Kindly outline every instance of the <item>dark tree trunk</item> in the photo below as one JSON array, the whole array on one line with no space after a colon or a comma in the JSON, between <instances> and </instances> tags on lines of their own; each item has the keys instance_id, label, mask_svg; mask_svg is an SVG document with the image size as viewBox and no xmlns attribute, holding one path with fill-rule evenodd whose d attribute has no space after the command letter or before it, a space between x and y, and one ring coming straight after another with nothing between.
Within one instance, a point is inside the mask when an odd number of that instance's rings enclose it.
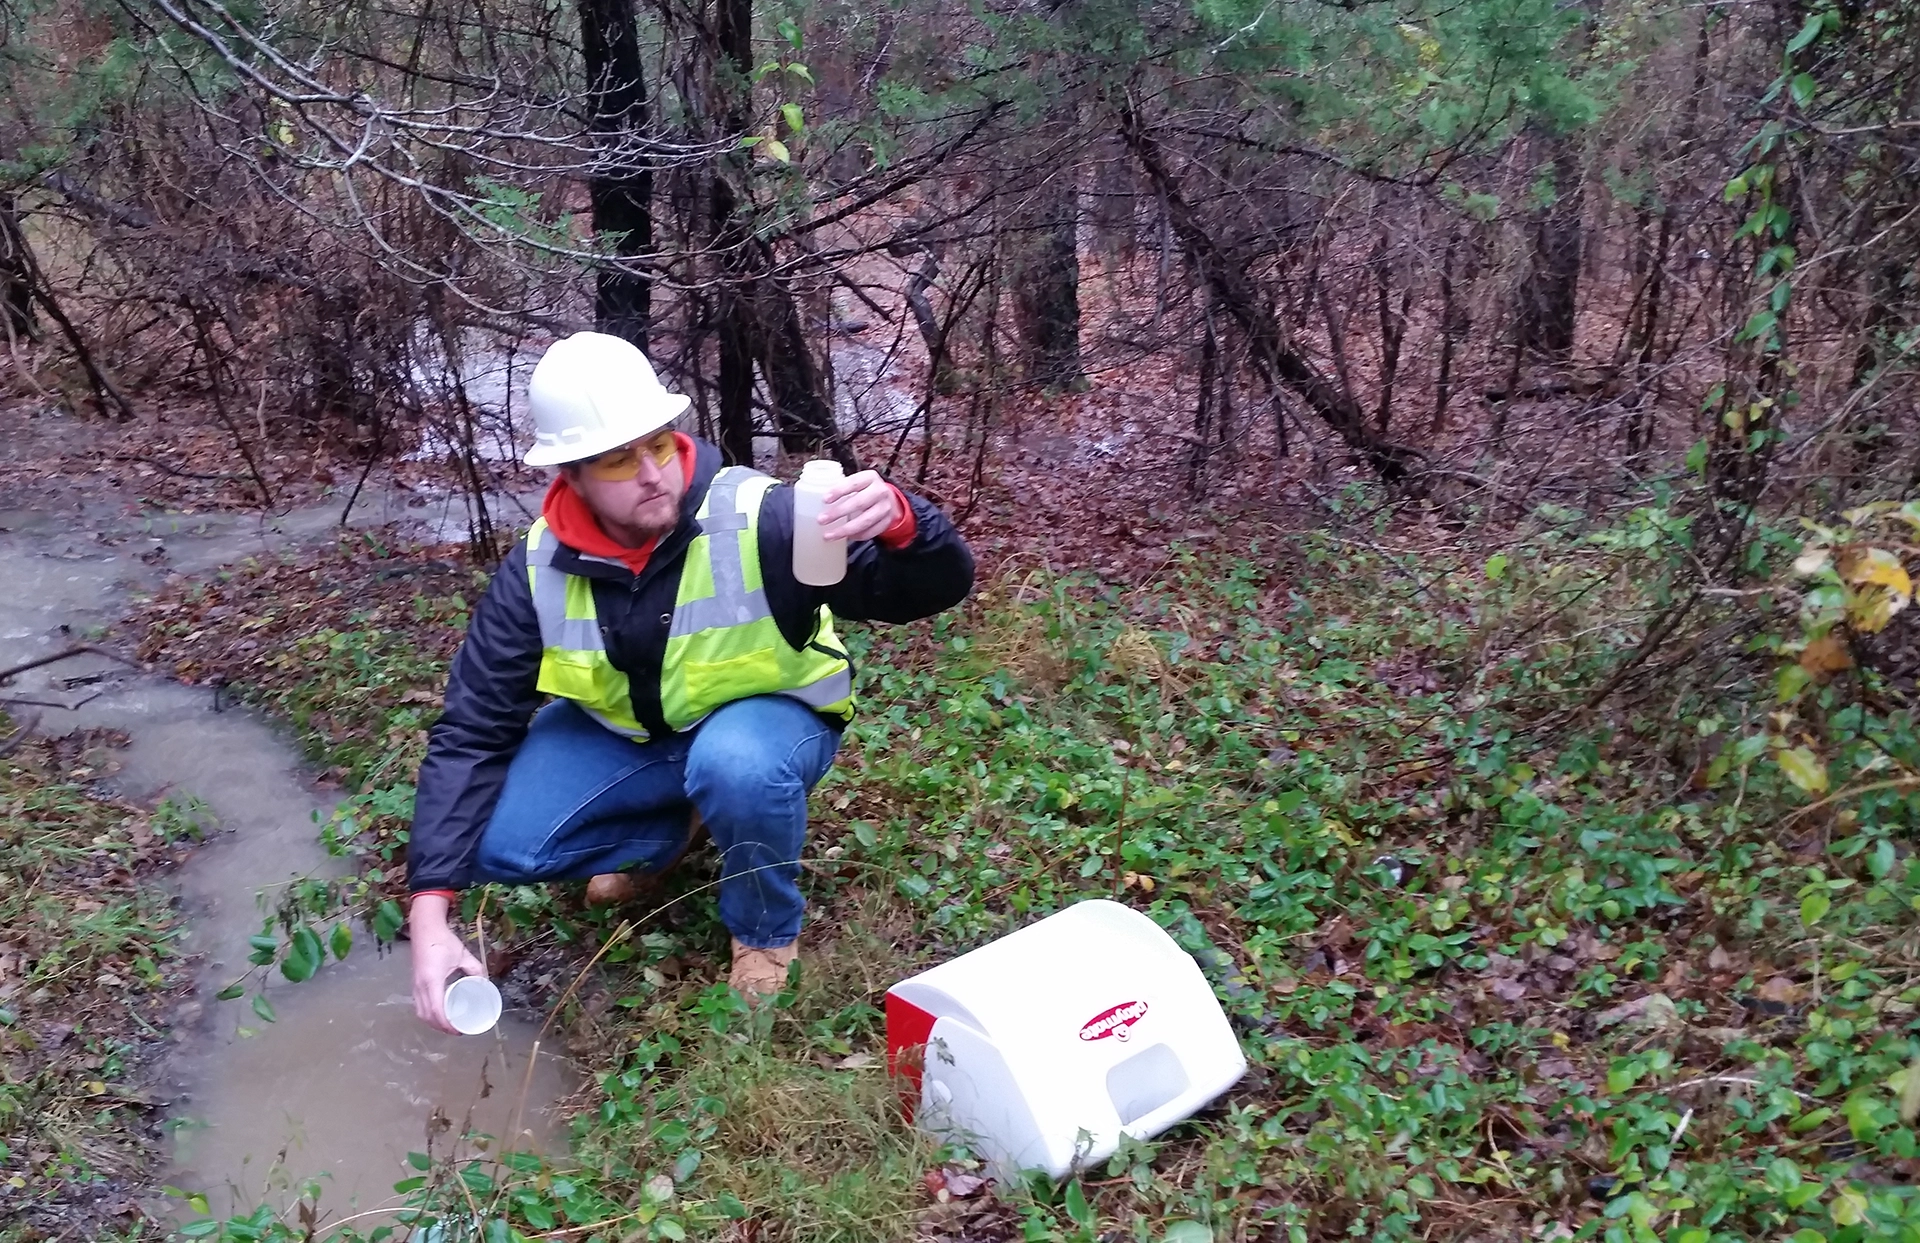
<instances>
[{"instance_id":1,"label":"dark tree trunk","mask_svg":"<svg viewBox=\"0 0 1920 1243\"><path fill-rule=\"evenodd\" d=\"M589 181L593 231L620 260L646 255L652 247L652 172L639 147L649 117L633 0L578 0L583 56L588 80L589 126L599 143L598 160ZM646 349L650 322L650 285L646 275L611 263L597 275L596 322L599 329Z\"/></svg>"},{"instance_id":2,"label":"dark tree trunk","mask_svg":"<svg viewBox=\"0 0 1920 1243\"><path fill-rule=\"evenodd\" d=\"M1027 379L1048 388L1065 388L1081 383L1085 379L1080 357L1078 283L1078 192L1071 169L1054 174L1039 186L1017 214L1014 274L1015 294Z\"/></svg>"},{"instance_id":3,"label":"dark tree trunk","mask_svg":"<svg viewBox=\"0 0 1920 1243\"><path fill-rule=\"evenodd\" d=\"M1380 388L1375 421L1376 429L1383 435L1390 430L1394 392L1403 341L1411 307L1412 289L1411 282L1401 290L1397 308L1393 305L1392 274L1387 235L1383 232L1377 245L1374 258L1377 312L1381 332L1380 361Z\"/></svg>"},{"instance_id":4,"label":"dark tree trunk","mask_svg":"<svg viewBox=\"0 0 1920 1243\"><path fill-rule=\"evenodd\" d=\"M850 471L858 467L836 435L832 410L823 395L819 370L809 348L802 319L792 292L772 279L762 278L756 282L755 319L761 367L773 405L774 420L784 450L796 454L829 447Z\"/></svg>"},{"instance_id":5,"label":"dark tree trunk","mask_svg":"<svg viewBox=\"0 0 1920 1243\"><path fill-rule=\"evenodd\" d=\"M751 168L746 155L729 156L713 173L709 213L721 271L716 306L720 344L720 428L723 451L730 462L752 463L752 368L756 361L766 382L781 443L789 452L805 452L836 441L831 408L822 393L819 371L807 346L804 324L791 290L768 275L773 258L767 245L751 237L751 204L729 177L737 177L741 186L750 184ZM721 101L717 109L726 136L745 134L750 119L752 0L717 0L714 29L718 52ZM851 464L844 446L835 444L836 456Z\"/></svg>"},{"instance_id":6,"label":"dark tree trunk","mask_svg":"<svg viewBox=\"0 0 1920 1243\"><path fill-rule=\"evenodd\" d=\"M1451 393L1453 361L1457 337L1464 335L1463 325L1459 325L1454 282L1454 265L1458 242L1457 235L1450 235L1444 254L1439 280L1441 301L1440 322L1440 352L1435 387L1435 404L1428 428L1429 434L1437 434L1445 430Z\"/></svg>"},{"instance_id":7,"label":"dark tree trunk","mask_svg":"<svg viewBox=\"0 0 1920 1243\"><path fill-rule=\"evenodd\" d=\"M747 465L753 464L753 348L746 254L746 236L736 189L729 177L748 178L751 174L747 158L737 152L717 162L710 179L710 225L721 268L720 283L715 295L715 320L719 340L718 413L720 443L726 462ZM752 0L716 0L714 34L717 45L718 112L724 134L736 135L746 131L751 62Z\"/></svg>"},{"instance_id":8,"label":"dark tree trunk","mask_svg":"<svg viewBox=\"0 0 1920 1243\"><path fill-rule=\"evenodd\" d=\"M34 285L32 260L15 212L14 199L10 196L0 196L0 322L4 322L8 342L34 339L36 335L33 308Z\"/></svg>"},{"instance_id":9,"label":"dark tree trunk","mask_svg":"<svg viewBox=\"0 0 1920 1243\"><path fill-rule=\"evenodd\" d=\"M1550 145L1554 200L1535 215L1531 261L1521 289L1518 311L1518 344L1523 351L1560 360L1570 355L1575 341L1577 297L1582 253L1582 201L1577 154L1569 140L1556 138Z\"/></svg>"},{"instance_id":10,"label":"dark tree trunk","mask_svg":"<svg viewBox=\"0 0 1920 1243\"><path fill-rule=\"evenodd\" d=\"M725 463L735 465L753 465L752 403L753 387L751 354L737 318L726 316L724 312L718 328L719 348L719 371L717 385L719 404L719 443Z\"/></svg>"}]
</instances>

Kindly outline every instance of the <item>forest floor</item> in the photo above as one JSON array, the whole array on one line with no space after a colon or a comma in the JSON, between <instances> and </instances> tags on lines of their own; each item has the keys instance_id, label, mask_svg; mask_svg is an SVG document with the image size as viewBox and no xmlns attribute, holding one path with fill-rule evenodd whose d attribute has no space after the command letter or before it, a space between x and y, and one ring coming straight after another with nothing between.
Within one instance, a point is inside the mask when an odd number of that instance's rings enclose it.
<instances>
[{"instance_id":1,"label":"forest floor","mask_svg":"<svg viewBox=\"0 0 1920 1243\"><path fill-rule=\"evenodd\" d=\"M1175 495L1120 515L1120 527L1014 525L996 501L968 519L991 559L974 600L928 625L854 634L864 707L814 805L806 968L795 995L754 1016L728 999L708 860L629 911L586 910L575 886L511 888L465 902L502 954L584 964L563 1010L575 1055L594 1071L565 1162L482 1159L413 1180L420 1203L480 1216L529 1238L1063 1240L1604 1238L1610 1242L1897 1237L1920 1217L1914 1132L1919 871L1899 833L1908 787L1866 793L1852 808L1812 807L1766 758L1776 659L1757 638L1779 615L1740 599L1700 614L1704 677L1679 664L1601 713L1579 711L1664 603L1663 510L1595 516L1552 506L1521 527L1459 531L1337 483L1308 521L1242 504L1196 520ZM1058 1187L985 1185L965 1154L935 1150L904 1125L883 1071L882 995L892 982L1077 899L1119 893L1210 964L1253 1069L1201 1118ZM361 533L328 550L167 586L122 629L147 658L189 680L225 680L295 726L317 760L357 792L331 830L375 879L367 909L395 891L410 783L450 656L484 577L450 550ZM1894 710L1856 722L1899 765L1918 759L1910 716ZM995 480L1015 496L1054 477L1042 460ZM1779 534L1754 568L1764 576L1790 561L1796 539Z\"/></svg>"},{"instance_id":2,"label":"forest floor","mask_svg":"<svg viewBox=\"0 0 1920 1243\"><path fill-rule=\"evenodd\" d=\"M191 991L191 976L172 944L181 924L157 880L190 849L201 829L191 812L168 802L152 809L131 805L99 789L118 766L111 731L83 731L52 741L27 736L34 721L25 713L4 723L10 745L0 764L0 1089L0 1204L11 1204L0 1221L0 1240L71 1237L101 1239L142 1232L166 1101L147 1076Z\"/></svg>"},{"instance_id":3,"label":"forest floor","mask_svg":"<svg viewBox=\"0 0 1920 1243\"><path fill-rule=\"evenodd\" d=\"M1497 524L1391 504L1338 467L1306 477L1308 504L1288 508L1250 484L1197 501L1149 453L1156 437L1101 451L1066 400L1002 430L978 494L966 455L937 456L927 480L983 552L981 589L962 609L920 627L855 632L863 711L814 802L807 962L796 993L754 1016L729 1000L707 859L629 911L587 910L571 885L469 895L463 918L484 918L498 971L516 959L567 966L530 1004L561 1007L574 1055L592 1071L564 1162L512 1155L429 1169L407 1188L427 1212L474 1215L491 1238L808 1240L1605 1239L1610 1243L1897 1238L1919 1218L1915 1135L1920 876L1904 836L1910 784L1867 790L1848 807L1809 804L1772 763L1776 609L1744 596L1703 605L1678 643L1694 655L1595 712L1582 710L1665 604L1685 525L1666 510L1511 504ZM904 1124L883 1069L882 994L892 982L1081 897L1120 894L1208 963L1253 1069L1201 1117L1059 1187L984 1184L967 1155L933 1148ZM460 548L373 529L324 547L169 580L115 634L163 672L231 687L293 727L316 762L353 793L327 833L363 863L365 914L396 893L412 772L483 571ZM138 810L88 799L83 768L30 745L10 758L8 889L66 904L48 931L86 961L72 1008L174 986L164 907L133 899L101 942L84 891L109 873L122 888L174 847ZM117 1035L49 1062L10 1033L61 958L41 949L0 971L8 1071L0 1139L23 1153L66 1152L30 1128L86 1117L95 1141L142 1115L111 1092ZM66 470L168 509L245 504L205 451L106 468L98 446L0 471ZM1920 761L1911 715L1898 700L1829 712L1882 757L1856 770L1910 772ZM287 461L269 483L285 496L336 496L353 482L325 463ZM289 1221L199 1223L207 1238L300 1238ZM1783 574L1799 539L1770 530L1752 572Z\"/></svg>"}]
</instances>

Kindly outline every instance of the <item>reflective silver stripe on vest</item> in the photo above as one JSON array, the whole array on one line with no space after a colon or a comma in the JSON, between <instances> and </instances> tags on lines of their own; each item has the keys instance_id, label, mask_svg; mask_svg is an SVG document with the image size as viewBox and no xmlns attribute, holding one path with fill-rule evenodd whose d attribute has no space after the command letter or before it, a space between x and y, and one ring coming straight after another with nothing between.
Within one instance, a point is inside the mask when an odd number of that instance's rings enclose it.
<instances>
[{"instance_id":1,"label":"reflective silver stripe on vest","mask_svg":"<svg viewBox=\"0 0 1920 1243\"><path fill-rule=\"evenodd\" d=\"M707 545L714 595L678 602L671 622L670 637L686 636L701 631L747 624L773 616L762 588L747 590L739 540L734 533L749 528L749 518L737 501L740 485L760 474L749 468L736 466L723 469L712 480L698 520Z\"/></svg>"},{"instance_id":2,"label":"reflective silver stripe on vest","mask_svg":"<svg viewBox=\"0 0 1920 1243\"><path fill-rule=\"evenodd\" d=\"M543 647L582 651L605 651L605 642L596 619L568 618L566 608L566 598L569 575L551 568L558 545L557 537L543 524L537 524L529 533L527 541L527 561L531 578L532 591Z\"/></svg>"},{"instance_id":3,"label":"reflective silver stripe on vest","mask_svg":"<svg viewBox=\"0 0 1920 1243\"><path fill-rule=\"evenodd\" d=\"M844 665L840 670L805 686L780 692L813 708L824 709L849 698L853 692L853 678L851 668Z\"/></svg>"}]
</instances>

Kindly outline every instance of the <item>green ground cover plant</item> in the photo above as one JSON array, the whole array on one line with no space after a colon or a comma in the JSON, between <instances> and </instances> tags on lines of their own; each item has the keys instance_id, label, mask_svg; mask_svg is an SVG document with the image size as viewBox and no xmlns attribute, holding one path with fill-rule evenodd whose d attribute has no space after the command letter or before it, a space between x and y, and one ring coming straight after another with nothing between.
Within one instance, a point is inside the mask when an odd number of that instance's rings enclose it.
<instances>
[{"instance_id":1,"label":"green ground cover plant","mask_svg":"<svg viewBox=\"0 0 1920 1243\"><path fill-rule=\"evenodd\" d=\"M1178 551L1145 583L1005 568L965 610L919 629L855 637L865 708L814 803L812 952L780 1005L748 1015L715 982L725 944L698 866L631 911L588 911L562 886L468 894L464 912L519 961L567 964L545 1005L596 1078L565 1162L483 1152L422 1154L407 1193L444 1238L1073 1239L1593 1238L1612 1243L1920 1239L1916 934L1920 872L1910 846L1920 749L1909 701L1906 543L1919 516L1881 506L1822 528L1755 528L1738 553L1750 587L1698 589L1692 516L1654 505L1606 522L1546 509L1494 555L1461 553L1440 530L1393 531L1354 494L1324 532L1256 534L1230 555ZM978 1188L967 1153L938 1150L905 1127L881 1066L883 990L901 977L1083 897L1116 895L1150 913L1202 962L1242 1036L1253 1070L1213 1110L1062 1185ZM351 916L391 933L393 875L420 732L462 612L450 594L373 605L352 591L256 686L365 787L327 832L365 865L355 885L314 888L285 912L263 971ZM206 1237L289 1237L266 1210L248 1222L200 1222ZM246 615L247 574L218 589ZM1679 613L1664 648L1644 640Z\"/></svg>"},{"instance_id":2,"label":"green ground cover plant","mask_svg":"<svg viewBox=\"0 0 1920 1243\"><path fill-rule=\"evenodd\" d=\"M0 761L0 1243L48 1237L41 1228L86 1228L93 1239L137 1237L147 1229L139 1198L149 1177L163 1099L143 1078L189 980L174 943L180 920L150 876L199 825L189 810L169 805L151 813L100 794L91 786L113 766L111 737L84 735L53 742L22 738ZM0 737L11 735L18 723L0 717Z\"/></svg>"}]
</instances>

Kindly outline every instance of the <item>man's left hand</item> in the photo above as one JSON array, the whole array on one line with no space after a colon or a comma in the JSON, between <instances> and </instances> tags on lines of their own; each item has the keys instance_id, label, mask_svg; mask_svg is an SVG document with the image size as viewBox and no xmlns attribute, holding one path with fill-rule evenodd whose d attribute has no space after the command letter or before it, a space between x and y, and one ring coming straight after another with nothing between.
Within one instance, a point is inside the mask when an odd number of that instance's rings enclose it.
<instances>
[{"instance_id":1,"label":"man's left hand","mask_svg":"<svg viewBox=\"0 0 1920 1243\"><path fill-rule=\"evenodd\" d=\"M865 470L850 476L827 492L820 516L824 535L829 539L860 540L876 538L902 517L898 492L875 471Z\"/></svg>"}]
</instances>

